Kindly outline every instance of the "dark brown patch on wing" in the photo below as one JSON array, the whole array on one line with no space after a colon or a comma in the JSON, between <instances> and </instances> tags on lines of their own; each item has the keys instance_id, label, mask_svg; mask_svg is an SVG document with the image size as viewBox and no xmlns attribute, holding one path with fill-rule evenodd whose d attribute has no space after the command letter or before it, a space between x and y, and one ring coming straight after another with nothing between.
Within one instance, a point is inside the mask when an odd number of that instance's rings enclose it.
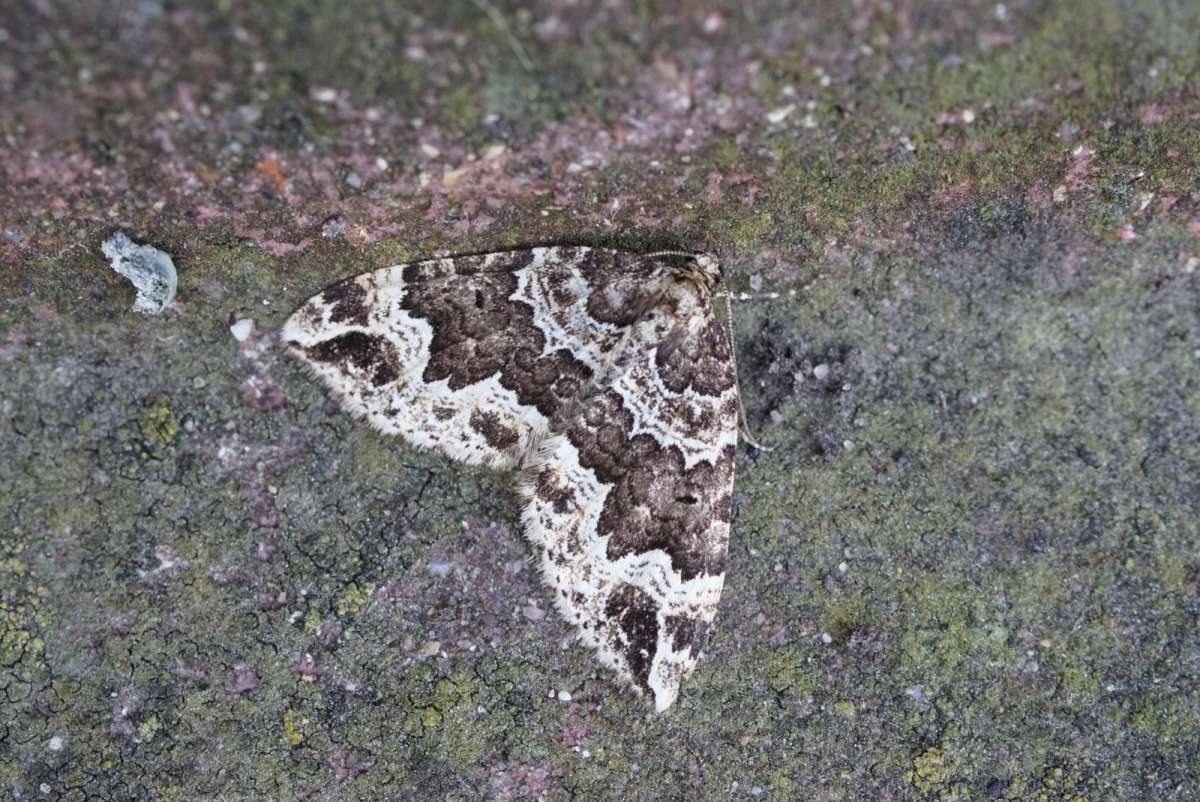
<instances>
[{"instance_id":1,"label":"dark brown patch on wing","mask_svg":"<svg viewBox=\"0 0 1200 802\"><path fill-rule=\"evenodd\" d=\"M686 581L701 575L717 575L723 571L725 550L710 543L709 532L713 520L724 520L717 502L733 468L733 448L729 448L716 465L702 461L685 472L682 455L676 448L662 449L649 435L640 435L631 442L627 471L609 493L598 522L597 531L608 536L607 555L610 560L660 549L670 556L673 569Z\"/></svg>"},{"instance_id":2,"label":"dark brown patch on wing","mask_svg":"<svg viewBox=\"0 0 1200 802\"><path fill-rule=\"evenodd\" d=\"M675 333L656 350L656 368L665 385L674 392L680 392L689 387L701 395L716 396L733 386L736 381L733 368L731 348L725 327L718 320L710 320L698 336L689 338Z\"/></svg>"},{"instance_id":3,"label":"dark brown patch on wing","mask_svg":"<svg viewBox=\"0 0 1200 802\"><path fill-rule=\"evenodd\" d=\"M605 614L608 621L615 625L611 638L611 644L615 652L623 655L635 682L648 696L653 696L648 683L650 673L656 653L659 627L657 618L658 608L653 598L636 586L625 584L618 588L609 596L605 609Z\"/></svg>"},{"instance_id":4,"label":"dark brown patch on wing","mask_svg":"<svg viewBox=\"0 0 1200 802\"><path fill-rule=\"evenodd\" d=\"M515 393L521 405L536 407L545 417L551 417L564 402L574 398L592 377L592 371L565 348L543 356L545 337L534 322L532 306L510 298L519 285L515 272L527 266L532 259L531 251L511 253L508 263L494 264L486 271L465 265L466 275L462 281L439 283L415 281L407 287L400 306L414 317L428 320L433 332L429 361L421 377L428 383L446 379L451 390L458 390L499 374L501 385Z\"/></svg>"},{"instance_id":5,"label":"dark brown patch on wing","mask_svg":"<svg viewBox=\"0 0 1200 802\"><path fill-rule=\"evenodd\" d=\"M674 615L665 617L665 626L667 633L671 636L673 652L681 652L686 646L693 657L698 657L707 640L708 624L702 620L689 617L685 615Z\"/></svg>"},{"instance_id":6,"label":"dark brown patch on wing","mask_svg":"<svg viewBox=\"0 0 1200 802\"><path fill-rule=\"evenodd\" d=\"M632 325L643 316L656 297L653 275L656 268L653 260L623 260L617 253L601 250L594 250L587 253L578 267L590 286L586 304L588 312L595 320L620 326Z\"/></svg>"},{"instance_id":7,"label":"dark brown patch on wing","mask_svg":"<svg viewBox=\"0 0 1200 802\"><path fill-rule=\"evenodd\" d=\"M490 446L498 451L505 451L517 443L519 439L518 433L512 428L503 424L499 416L493 412L476 409L470 415L469 424L473 430L480 434Z\"/></svg>"},{"instance_id":8,"label":"dark brown patch on wing","mask_svg":"<svg viewBox=\"0 0 1200 802\"><path fill-rule=\"evenodd\" d=\"M549 468L543 468L538 474L535 486L536 495L551 506L554 511L559 514L564 514L571 508L574 497L573 490L559 481L557 473Z\"/></svg>"},{"instance_id":9,"label":"dark brown patch on wing","mask_svg":"<svg viewBox=\"0 0 1200 802\"><path fill-rule=\"evenodd\" d=\"M711 544L708 532L714 520L729 521L730 508L727 502L734 462L734 447L727 447L715 464L701 461L686 470L682 453L676 446L664 446L647 433L631 437L633 418L616 391L610 390L590 400L582 417L572 424L566 434L578 450L582 467L591 469L600 481L612 485L597 523L597 534L608 537L607 555L610 560L660 549L670 556L672 567L686 581L700 575L713 575L722 573L725 554L724 544Z\"/></svg>"},{"instance_id":10,"label":"dark brown patch on wing","mask_svg":"<svg viewBox=\"0 0 1200 802\"><path fill-rule=\"evenodd\" d=\"M395 356L390 346L383 338L356 331L352 331L336 336L305 349L306 357L315 362L342 364L350 364L358 369L369 373L371 382L377 387L395 380L398 375Z\"/></svg>"},{"instance_id":11,"label":"dark brown patch on wing","mask_svg":"<svg viewBox=\"0 0 1200 802\"><path fill-rule=\"evenodd\" d=\"M321 294L322 301L330 306L330 323L347 323L363 326L368 326L367 291L359 284L356 278L349 278L328 287Z\"/></svg>"}]
</instances>

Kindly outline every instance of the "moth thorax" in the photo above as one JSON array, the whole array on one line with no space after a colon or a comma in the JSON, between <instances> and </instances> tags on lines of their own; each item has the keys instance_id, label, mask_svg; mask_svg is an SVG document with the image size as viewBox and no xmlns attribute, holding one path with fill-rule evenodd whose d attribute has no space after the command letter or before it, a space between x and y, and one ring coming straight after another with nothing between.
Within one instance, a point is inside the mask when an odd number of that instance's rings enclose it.
<instances>
[{"instance_id":1,"label":"moth thorax","mask_svg":"<svg viewBox=\"0 0 1200 802\"><path fill-rule=\"evenodd\" d=\"M721 270L718 260L713 256L706 254L695 254L694 261L699 270L707 277L710 286L714 286L721 280Z\"/></svg>"},{"instance_id":2,"label":"moth thorax","mask_svg":"<svg viewBox=\"0 0 1200 802\"><path fill-rule=\"evenodd\" d=\"M674 268L672 272L676 285L686 289L698 301L701 308L707 310L714 288L720 278L720 268L715 258L702 254L698 254L688 259L686 263ZM695 306L695 303L689 304L681 298L677 306L682 313L689 307Z\"/></svg>"},{"instance_id":3,"label":"moth thorax","mask_svg":"<svg viewBox=\"0 0 1200 802\"><path fill-rule=\"evenodd\" d=\"M659 338L669 336L676 337L683 336L690 339L698 334L711 315L711 287L691 276L682 276L677 274L674 281L670 281L655 310L653 325Z\"/></svg>"}]
</instances>

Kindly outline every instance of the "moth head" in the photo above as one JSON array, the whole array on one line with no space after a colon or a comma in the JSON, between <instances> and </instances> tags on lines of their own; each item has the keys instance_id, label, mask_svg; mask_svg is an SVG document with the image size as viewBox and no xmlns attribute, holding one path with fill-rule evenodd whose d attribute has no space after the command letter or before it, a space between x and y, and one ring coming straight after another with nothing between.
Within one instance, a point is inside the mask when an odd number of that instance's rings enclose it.
<instances>
[{"instance_id":1,"label":"moth head","mask_svg":"<svg viewBox=\"0 0 1200 802\"><path fill-rule=\"evenodd\" d=\"M692 283L700 289L702 298L710 298L713 288L721 281L721 271L719 262L715 257L702 252L662 251L649 254L644 258L673 257L670 270L679 280Z\"/></svg>"},{"instance_id":2,"label":"moth head","mask_svg":"<svg viewBox=\"0 0 1200 802\"><path fill-rule=\"evenodd\" d=\"M712 296L714 288L721 281L721 272L719 263L716 258L710 255L697 252L687 256L687 260L681 271L680 276L684 281L691 282L699 291L699 296L706 303Z\"/></svg>"},{"instance_id":3,"label":"moth head","mask_svg":"<svg viewBox=\"0 0 1200 802\"><path fill-rule=\"evenodd\" d=\"M714 286L720 282L722 276L719 262L715 257L704 253L698 252L692 255L692 260L701 273L705 276L709 284Z\"/></svg>"}]
</instances>

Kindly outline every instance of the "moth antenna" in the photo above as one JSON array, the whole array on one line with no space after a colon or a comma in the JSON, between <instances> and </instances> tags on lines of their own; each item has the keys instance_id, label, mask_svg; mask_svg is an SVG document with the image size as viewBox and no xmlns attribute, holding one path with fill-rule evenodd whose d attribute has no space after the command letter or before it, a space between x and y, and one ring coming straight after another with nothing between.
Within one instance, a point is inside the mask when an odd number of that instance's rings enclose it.
<instances>
[{"instance_id":1,"label":"moth antenna","mask_svg":"<svg viewBox=\"0 0 1200 802\"><path fill-rule=\"evenodd\" d=\"M727 293L727 297L731 300L736 301L765 300L776 300L783 296L777 292L769 292L753 293L741 292L739 293Z\"/></svg>"},{"instance_id":2,"label":"moth antenna","mask_svg":"<svg viewBox=\"0 0 1200 802\"><path fill-rule=\"evenodd\" d=\"M656 258L662 256L671 256L687 258L692 258L696 255L694 253L677 250L664 250L653 252L648 254L644 254L641 258L645 259Z\"/></svg>"},{"instance_id":3,"label":"moth antenna","mask_svg":"<svg viewBox=\"0 0 1200 802\"><path fill-rule=\"evenodd\" d=\"M739 382L736 395L739 419L739 432L746 442L765 454L774 450L764 446L756 440L750 431L741 395ZM732 296L726 286L725 293L726 301L725 305L727 328L730 344L731 360L734 368L735 382L738 377L732 308Z\"/></svg>"}]
</instances>

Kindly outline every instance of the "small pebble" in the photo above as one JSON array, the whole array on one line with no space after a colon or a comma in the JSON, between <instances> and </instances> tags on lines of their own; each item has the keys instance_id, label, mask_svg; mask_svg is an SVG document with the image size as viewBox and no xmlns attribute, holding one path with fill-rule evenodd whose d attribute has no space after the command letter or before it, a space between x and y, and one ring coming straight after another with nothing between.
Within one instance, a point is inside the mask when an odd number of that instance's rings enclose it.
<instances>
[{"instance_id":1,"label":"small pebble","mask_svg":"<svg viewBox=\"0 0 1200 802\"><path fill-rule=\"evenodd\" d=\"M568 702L572 701L572 695L569 691L565 690L560 690L557 694L558 700L562 702Z\"/></svg>"},{"instance_id":2,"label":"small pebble","mask_svg":"<svg viewBox=\"0 0 1200 802\"><path fill-rule=\"evenodd\" d=\"M771 111L766 115L769 123L776 124L783 122L796 108L795 104L789 104L782 107L777 108Z\"/></svg>"},{"instance_id":3,"label":"small pebble","mask_svg":"<svg viewBox=\"0 0 1200 802\"><path fill-rule=\"evenodd\" d=\"M830 368L826 363L822 363L815 366L812 371L813 375L817 380L822 381L826 379L830 372Z\"/></svg>"},{"instance_id":4,"label":"small pebble","mask_svg":"<svg viewBox=\"0 0 1200 802\"><path fill-rule=\"evenodd\" d=\"M237 321L229 327L231 333L238 342L245 342L250 336L254 327L254 319L244 318Z\"/></svg>"}]
</instances>

